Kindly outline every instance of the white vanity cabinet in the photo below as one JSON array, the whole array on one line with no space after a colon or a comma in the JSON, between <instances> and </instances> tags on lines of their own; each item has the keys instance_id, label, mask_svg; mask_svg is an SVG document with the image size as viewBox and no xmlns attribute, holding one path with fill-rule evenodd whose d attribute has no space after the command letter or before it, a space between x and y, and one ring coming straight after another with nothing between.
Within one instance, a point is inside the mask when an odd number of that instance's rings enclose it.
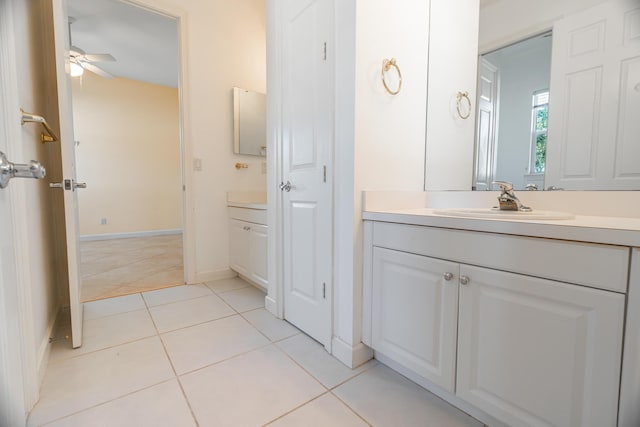
<instances>
[{"instance_id":1,"label":"white vanity cabinet","mask_svg":"<svg viewBox=\"0 0 640 427\"><path fill-rule=\"evenodd\" d=\"M457 403L469 404L504 424L514 426L616 426L617 416L629 248L380 222L365 221L364 342L372 347L381 360L389 360L424 386L436 385L432 391Z\"/></svg>"},{"instance_id":2,"label":"white vanity cabinet","mask_svg":"<svg viewBox=\"0 0 640 427\"><path fill-rule=\"evenodd\" d=\"M266 210L229 207L229 246L230 268L246 279L265 289L268 285L267 270L267 239Z\"/></svg>"}]
</instances>

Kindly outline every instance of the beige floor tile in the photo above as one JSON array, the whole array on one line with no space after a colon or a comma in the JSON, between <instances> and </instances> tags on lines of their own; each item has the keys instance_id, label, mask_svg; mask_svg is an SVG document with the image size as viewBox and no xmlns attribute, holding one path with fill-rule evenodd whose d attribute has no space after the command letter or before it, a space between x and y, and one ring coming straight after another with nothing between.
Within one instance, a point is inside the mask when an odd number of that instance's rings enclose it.
<instances>
[{"instance_id":1,"label":"beige floor tile","mask_svg":"<svg viewBox=\"0 0 640 427\"><path fill-rule=\"evenodd\" d=\"M483 424L476 420L414 383L383 365L379 364L333 390L334 394L359 414L368 422L373 425L382 427L387 426L458 427L466 426L481 427Z\"/></svg>"},{"instance_id":2,"label":"beige floor tile","mask_svg":"<svg viewBox=\"0 0 640 427\"><path fill-rule=\"evenodd\" d=\"M369 425L359 417L349 408L342 402L330 393L327 393L301 407L270 424L269 427L297 427L301 426L310 427L324 427L329 426L352 427L365 427Z\"/></svg>"},{"instance_id":3,"label":"beige floor tile","mask_svg":"<svg viewBox=\"0 0 640 427\"><path fill-rule=\"evenodd\" d=\"M40 391L40 399L29 418L29 426L37 426L109 401L173 378L174 374L158 336L138 341L49 364Z\"/></svg>"},{"instance_id":4,"label":"beige floor tile","mask_svg":"<svg viewBox=\"0 0 640 427\"><path fill-rule=\"evenodd\" d=\"M135 294L112 298L89 302L84 304L84 319L89 320L137 310L146 309L145 303L140 294Z\"/></svg>"},{"instance_id":5,"label":"beige floor tile","mask_svg":"<svg viewBox=\"0 0 640 427\"><path fill-rule=\"evenodd\" d=\"M262 425L295 408L323 393L327 390L277 349L269 346L186 375L180 379L198 422L202 426L257 426Z\"/></svg>"},{"instance_id":6,"label":"beige floor tile","mask_svg":"<svg viewBox=\"0 0 640 427\"><path fill-rule=\"evenodd\" d=\"M110 427L114 426L123 427L184 427L197 426L177 380L173 379L169 381L134 393L46 425L46 427Z\"/></svg>"},{"instance_id":7,"label":"beige floor tile","mask_svg":"<svg viewBox=\"0 0 640 427\"><path fill-rule=\"evenodd\" d=\"M351 369L335 358L326 351L322 345L310 338L304 334L300 334L277 343L278 346L290 356L306 370L328 388L332 388L363 371L368 369L376 365L378 361L372 360L355 369Z\"/></svg>"},{"instance_id":8,"label":"beige floor tile","mask_svg":"<svg viewBox=\"0 0 640 427\"><path fill-rule=\"evenodd\" d=\"M170 358L178 374L186 373L269 344L268 340L239 315L222 319L162 334L162 338Z\"/></svg>"},{"instance_id":9,"label":"beige floor tile","mask_svg":"<svg viewBox=\"0 0 640 427\"><path fill-rule=\"evenodd\" d=\"M239 312L244 312L257 309L258 308L264 308L265 304L265 293L252 286L250 286L245 288L219 293L219 296L232 307Z\"/></svg>"},{"instance_id":10,"label":"beige floor tile","mask_svg":"<svg viewBox=\"0 0 640 427\"><path fill-rule=\"evenodd\" d=\"M233 278L207 282L206 285L213 291L217 293L244 288L251 286L248 282L238 277Z\"/></svg>"},{"instance_id":11,"label":"beige floor tile","mask_svg":"<svg viewBox=\"0 0 640 427\"><path fill-rule=\"evenodd\" d=\"M273 315L263 308L253 310L241 314L246 319L255 327L272 341L278 341L291 336L301 333L297 328L286 321L277 318Z\"/></svg>"},{"instance_id":12,"label":"beige floor tile","mask_svg":"<svg viewBox=\"0 0 640 427\"><path fill-rule=\"evenodd\" d=\"M205 285L200 284L198 285L185 285L172 287L149 292L145 292L142 294L148 306L151 307L199 297L213 295L212 291Z\"/></svg>"},{"instance_id":13,"label":"beige floor tile","mask_svg":"<svg viewBox=\"0 0 640 427\"><path fill-rule=\"evenodd\" d=\"M57 341L52 346L50 358L50 362L54 362L60 360L78 356L95 351L134 341L151 336L156 335L156 331L148 311L144 309L85 321L83 328L83 342L81 347L76 349L72 349L70 341Z\"/></svg>"},{"instance_id":14,"label":"beige floor tile","mask_svg":"<svg viewBox=\"0 0 640 427\"><path fill-rule=\"evenodd\" d=\"M159 332L162 333L230 316L237 313L217 296L212 294L212 295L156 306L149 309L154 322Z\"/></svg>"}]
</instances>

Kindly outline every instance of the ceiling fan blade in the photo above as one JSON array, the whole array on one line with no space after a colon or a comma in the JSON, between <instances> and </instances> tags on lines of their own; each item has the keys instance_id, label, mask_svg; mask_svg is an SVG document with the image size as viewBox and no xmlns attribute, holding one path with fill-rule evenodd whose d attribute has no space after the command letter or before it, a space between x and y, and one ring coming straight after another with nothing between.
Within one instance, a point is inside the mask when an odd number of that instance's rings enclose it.
<instances>
[{"instance_id":1,"label":"ceiling fan blade","mask_svg":"<svg viewBox=\"0 0 640 427\"><path fill-rule=\"evenodd\" d=\"M86 70L94 73L100 76L108 79L112 79L114 76L98 67L90 63L82 61L79 62L79 63L81 67L82 67Z\"/></svg>"},{"instance_id":2,"label":"ceiling fan blade","mask_svg":"<svg viewBox=\"0 0 640 427\"><path fill-rule=\"evenodd\" d=\"M114 62L117 60L110 54L84 54L83 57L84 60L90 62Z\"/></svg>"}]
</instances>

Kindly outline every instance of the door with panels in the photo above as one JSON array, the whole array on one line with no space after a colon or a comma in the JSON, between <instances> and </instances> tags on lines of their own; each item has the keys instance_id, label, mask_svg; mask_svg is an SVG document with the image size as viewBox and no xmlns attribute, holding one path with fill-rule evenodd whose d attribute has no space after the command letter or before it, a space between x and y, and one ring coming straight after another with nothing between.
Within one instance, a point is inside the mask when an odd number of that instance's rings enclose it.
<instances>
[{"instance_id":1,"label":"door with panels","mask_svg":"<svg viewBox=\"0 0 640 427\"><path fill-rule=\"evenodd\" d=\"M640 3L636 0L617 0L606 2L556 22L553 29L552 67L551 72L546 180L545 184L568 189L605 190L623 190L640 188L640 123L638 116L640 105Z\"/></svg>"},{"instance_id":2,"label":"door with panels","mask_svg":"<svg viewBox=\"0 0 640 427\"><path fill-rule=\"evenodd\" d=\"M455 385L456 344L458 301L458 277L459 265L456 263L383 248L375 247L373 251L372 331L372 348L452 393Z\"/></svg>"},{"instance_id":3,"label":"door with panels","mask_svg":"<svg viewBox=\"0 0 640 427\"><path fill-rule=\"evenodd\" d=\"M331 338L332 233L332 197L331 166L333 143L333 72L332 45L333 23L333 0L286 0L281 3L282 41L282 75L281 79L282 101L282 176L283 247L284 317L325 346L329 347Z\"/></svg>"}]
</instances>

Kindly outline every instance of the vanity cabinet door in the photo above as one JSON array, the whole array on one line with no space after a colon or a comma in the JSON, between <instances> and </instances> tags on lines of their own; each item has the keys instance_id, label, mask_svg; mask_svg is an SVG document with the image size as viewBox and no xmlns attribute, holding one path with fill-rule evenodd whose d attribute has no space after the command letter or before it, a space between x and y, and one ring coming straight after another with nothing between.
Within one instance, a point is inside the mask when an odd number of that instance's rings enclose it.
<instances>
[{"instance_id":1,"label":"vanity cabinet door","mask_svg":"<svg viewBox=\"0 0 640 427\"><path fill-rule=\"evenodd\" d=\"M250 278L259 285L265 288L268 286L267 267L267 254L268 250L267 243L267 226L255 224L249 224L249 241L251 257L251 261Z\"/></svg>"},{"instance_id":2,"label":"vanity cabinet door","mask_svg":"<svg viewBox=\"0 0 640 427\"><path fill-rule=\"evenodd\" d=\"M458 290L458 264L417 255L375 247L373 251L372 328L372 345L375 350L449 391L454 392L455 374Z\"/></svg>"},{"instance_id":3,"label":"vanity cabinet door","mask_svg":"<svg viewBox=\"0 0 640 427\"><path fill-rule=\"evenodd\" d=\"M230 266L233 270L242 275L248 277L250 269L250 236L248 231L248 227L253 224L247 222L231 219L229 236Z\"/></svg>"},{"instance_id":4,"label":"vanity cabinet door","mask_svg":"<svg viewBox=\"0 0 640 427\"><path fill-rule=\"evenodd\" d=\"M482 268L462 265L460 271L460 283L457 387L456 394L485 412L512 426L586 426L601 427L616 426L625 297L621 294Z\"/></svg>"}]
</instances>

